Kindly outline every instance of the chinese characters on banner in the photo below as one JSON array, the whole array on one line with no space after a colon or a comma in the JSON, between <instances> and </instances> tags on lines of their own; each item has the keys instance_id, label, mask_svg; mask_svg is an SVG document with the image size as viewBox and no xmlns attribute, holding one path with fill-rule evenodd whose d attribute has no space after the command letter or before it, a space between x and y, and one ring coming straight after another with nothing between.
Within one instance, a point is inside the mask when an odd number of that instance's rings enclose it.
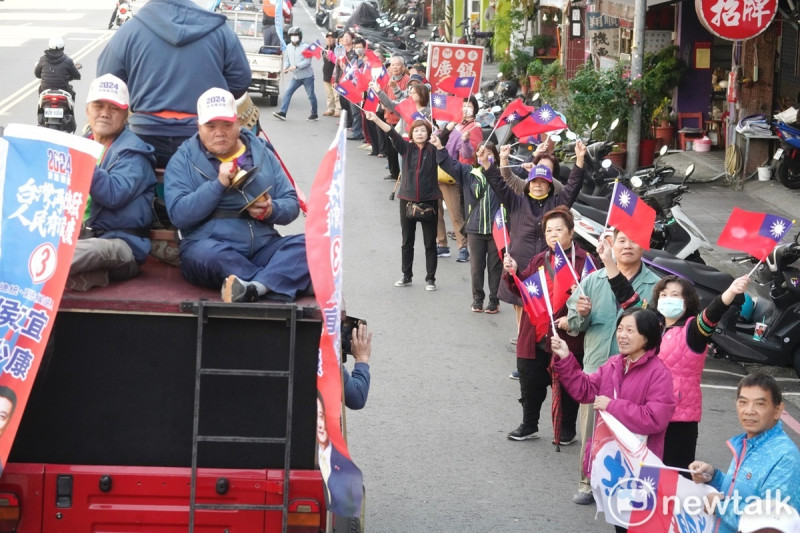
<instances>
[{"instance_id":1,"label":"chinese characters on banner","mask_svg":"<svg viewBox=\"0 0 800 533\"><path fill-rule=\"evenodd\" d=\"M729 40L745 40L756 36L763 32L769 26L776 14L778 6L778 0L695 0L695 9L700 21L707 30L718 37Z\"/></svg>"},{"instance_id":2,"label":"chinese characters on banner","mask_svg":"<svg viewBox=\"0 0 800 533\"><path fill-rule=\"evenodd\" d=\"M586 37L586 43L587 49L593 52L602 59L605 57L618 57L620 49L619 29L620 25L619 18L597 12L586 12Z\"/></svg>"},{"instance_id":3,"label":"chinese characters on banner","mask_svg":"<svg viewBox=\"0 0 800 533\"><path fill-rule=\"evenodd\" d=\"M2 196L0 217L0 408L10 410L11 416L0 428L0 467L5 465L23 412L58 310L80 228L93 173L102 146L94 141L44 128L11 123L5 130L5 136L0 139L0 192Z\"/></svg>"},{"instance_id":4,"label":"chinese characters on banner","mask_svg":"<svg viewBox=\"0 0 800 533\"><path fill-rule=\"evenodd\" d=\"M311 188L306 226L306 245L309 268L317 302L323 314L324 322L320 340L317 372L318 408L317 433L319 466L326 486L326 501L330 510L338 516L347 517L359 516L361 510L363 481L362 474L350 457L342 431L341 321L343 309L342 280L343 215L345 184L345 118L343 114L336 137L321 163Z\"/></svg>"},{"instance_id":5,"label":"chinese characters on banner","mask_svg":"<svg viewBox=\"0 0 800 533\"><path fill-rule=\"evenodd\" d=\"M477 46L436 42L429 42L428 60L426 77L435 91L441 81L448 77L475 78L472 87L472 95L479 91L484 53L484 48Z\"/></svg>"}]
</instances>

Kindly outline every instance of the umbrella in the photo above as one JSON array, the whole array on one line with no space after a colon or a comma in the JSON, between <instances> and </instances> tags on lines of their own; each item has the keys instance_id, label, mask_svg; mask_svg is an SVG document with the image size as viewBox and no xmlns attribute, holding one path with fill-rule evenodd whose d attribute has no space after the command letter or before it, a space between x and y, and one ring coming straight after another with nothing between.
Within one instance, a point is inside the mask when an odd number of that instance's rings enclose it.
<instances>
[{"instance_id":1,"label":"umbrella","mask_svg":"<svg viewBox=\"0 0 800 533\"><path fill-rule=\"evenodd\" d=\"M560 452L560 441L562 422L562 409L561 398L562 392L557 372L553 364L553 357L549 366L549 370L551 377L552 401L551 412L553 429L554 435L552 443L556 446L556 452Z\"/></svg>"}]
</instances>

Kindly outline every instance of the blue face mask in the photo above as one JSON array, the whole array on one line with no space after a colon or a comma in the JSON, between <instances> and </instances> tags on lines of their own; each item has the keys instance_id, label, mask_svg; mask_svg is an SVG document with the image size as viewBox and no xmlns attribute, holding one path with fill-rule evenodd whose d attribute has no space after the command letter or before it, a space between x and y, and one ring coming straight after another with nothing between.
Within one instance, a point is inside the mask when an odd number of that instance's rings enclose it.
<instances>
[{"instance_id":1,"label":"blue face mask","mask_svg":"<svg viewBox=\"0 0 800 533\"><path fill-rule=\"evenodd\" d=\"M684 313L684 301L682 298L670 297L660 297L658 300L657 310L666 318L678 318Z\"/></svg>"}]
</instances>

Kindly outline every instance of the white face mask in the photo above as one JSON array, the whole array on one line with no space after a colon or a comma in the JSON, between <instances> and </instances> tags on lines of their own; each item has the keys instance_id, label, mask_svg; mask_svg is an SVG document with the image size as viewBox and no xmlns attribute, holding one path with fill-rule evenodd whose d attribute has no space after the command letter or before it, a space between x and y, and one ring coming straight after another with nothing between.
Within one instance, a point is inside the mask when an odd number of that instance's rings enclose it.
<instances>
[{"instance_id":1,"label":"white face mask","mask_svg":"<svg viewBox=\"0 0 800 533\"><path fill-rule=\"evenodd\" d=\"M300 37L298 36L292 36L291 38L291 42L294 44L296 44L300 42Z\"/></svg>"},{"instance_id":2,"label":"white face mask","mask_svg":"<svg viewBox=\"0 0 800 533\"><path fill-rule=\"evenodd\" d=\"M684 301L682 298L670 297L660 297L658 300L657 308L659 312L667 318L678 318L684 313Z\"/></svg>"},{"instance_id":3,"label":"white face mask","mask_svg":"<svg viewBox=\"0 0 800 533\"><path fill-rule=\"evenodd\" d=\"M362 56L364 53L364 49L362 48L354 48L355 52L358 56Z\"/></svg>"},{"instance_id":4,"label":"white face mask","mask_svg":"<svg viewBox=\"0 0 800 533\"><path fill-rule=\"evenodd\" d=\"M466 117L471 117L474 115L473 110L473 106L471 105L465 105L463 108L463 115L466 119Z\"/></svg>"}]
</instances>

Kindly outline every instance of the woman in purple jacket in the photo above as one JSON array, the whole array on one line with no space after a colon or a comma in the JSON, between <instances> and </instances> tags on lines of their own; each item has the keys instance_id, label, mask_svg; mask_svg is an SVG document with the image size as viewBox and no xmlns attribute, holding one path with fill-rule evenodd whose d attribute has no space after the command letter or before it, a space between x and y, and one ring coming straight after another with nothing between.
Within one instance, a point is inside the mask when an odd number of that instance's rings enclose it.
<instances>
[{"instance_id":1,"label":"woman in purple jacket","mask_svg":"<svg viewBox=\"0 0 800 533\"><path fill-rule=\"evenodd\" d=\"M620 353L612 357L594 373L589 375L583 373L577 360L570 352L565 341L554 335L552 341L552 353L559 358L553 363L562 384L573 398L580 403L594 403L594 410L605 410L616 418L633 433L647 437L647 447L660 459L663 455L666 429L675 410L676 404L672 386L672 375L665 365L657 356L661 343L663 327L660 316L653 310L636 307L625 310L618 320L616 336Z\"/></svg>"}]
</instances>

